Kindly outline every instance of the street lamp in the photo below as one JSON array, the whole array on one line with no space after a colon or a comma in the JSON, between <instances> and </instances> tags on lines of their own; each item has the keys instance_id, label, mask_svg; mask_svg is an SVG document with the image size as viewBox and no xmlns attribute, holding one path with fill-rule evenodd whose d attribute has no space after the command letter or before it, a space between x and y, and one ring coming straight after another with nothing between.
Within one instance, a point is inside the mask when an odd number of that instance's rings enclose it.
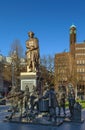
<instances>
[{"instance_id":1,"label":"street lamp","mask_svg":"<svg viewBox=\"0 0 85 130\"><path fill-rule=\"evenodd\" d=\"M11 62L12 68L12 86L18 85L17 84L17 75L18 63L18 59L19 61L18 56L16 50L12 53L11 57L12 59L12 64Z\"/></svg>"},{"instance_id":2,"label":"street lamp","mask_svg":"<svg viewBox=\"0 0 85 130\"><path fill-rule=\"evenodd\" d=\"M14 66L14 60L11 65L12 65L12 86L16 85L15 84L15 80L14 71L15 64Z\"/></svg>"},{"instance_id":3,"label":"street lamp","mask_svg":"<svg viewBox=\"0 0 85 130\"><path fill-rule=\"evenodd\" d=\"M11 66L12 74L12 86L15 86L15 58L16 52L14 51L11 56L12 60Z\"/></svg>"}]
</instances>

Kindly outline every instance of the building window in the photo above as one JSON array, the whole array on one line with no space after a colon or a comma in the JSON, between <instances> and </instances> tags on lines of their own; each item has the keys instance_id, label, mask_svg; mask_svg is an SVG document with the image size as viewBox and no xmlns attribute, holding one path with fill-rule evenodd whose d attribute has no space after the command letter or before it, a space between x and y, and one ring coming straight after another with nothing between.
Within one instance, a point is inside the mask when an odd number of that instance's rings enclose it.
<instances>
[{"instance_id":1,"label":"building window","mask_svg":"<svg viewBox=\"0 0 85 130\"><path fill-rule=\"evenodd\" d=\"M79 48L77 47L74 49L79 50L85 50L85 47L81 48L83 47Z\"/></svg>"},{"instance_id":2,"label":"building window","mask_svg":"<svg viewBox=\"0 0 85 130\"><path fill-rule=\"evenodd\" d=\"M76 53L75 56L84 56L85 54L85 53Z\"/></svg>"},{"instance_id":3,"label":"building window","mask_svg":"<svg viewBox=\"0 0 85 130\"><path fill-rule=\"evenodd\" d=\"M84 69L83 67L83 71L84 73Z\"/></svg>"},{"instance_id":4,"label":"building window","mask_svg":"<svg viewBox=\"0 0 85 130\"><path fill-rule=\"evenodd\" d=\"M82 69L80 67L80 72L82 72Z\"/></svg>"},{"instance_id":5,"label":"building window","mask_svg":"<svg viewBox=\"0 0 85 130\"><path fill-rule=\"evenodd\" d=\"M85 64L85 60L83 60L83 64Z\"/></svg>"},{"instance_id":6,"label":"building window","mask_svg":"<svg viewBox=\"0 0 85 130\"><path fill-rule=\"evenodd\" d=\"M79 60L77 60L77 64L79 64Z\"/></svg>"}]
</instances>

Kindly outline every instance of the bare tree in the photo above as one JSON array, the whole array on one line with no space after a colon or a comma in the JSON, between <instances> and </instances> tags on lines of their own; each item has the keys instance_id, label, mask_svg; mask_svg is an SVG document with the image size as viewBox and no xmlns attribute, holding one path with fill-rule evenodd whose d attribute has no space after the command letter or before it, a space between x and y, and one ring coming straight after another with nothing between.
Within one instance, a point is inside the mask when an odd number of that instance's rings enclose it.
<instances>
[{"instance_id":1,"label":"bare tree","mask_svg":"<svg viewBox=\"0 0 85 130\"><path fill-rule=\"evenodd\" d=\"M47 82L49 84L53 83L52 84L54 83L54 57L51 55L46 55L48 56L45 55L41 57L41 69L42 75L44 79L45 84Z\"/></svg>"},{"instance_id":2,"label":"bare tree","mask_svg":"<svg viewBox=\"0 0 85 130\"><path fill-rule=\"evenodd\" d=\"M21 59L24 55L23 54L23 49L19 40L17 39L15 39L12 43L10 47L9 56L11 56L12 60L12 65L11 63L12 71L12 85L15 83L18 85L20 81L20 76L19 78L20 74L20 57Z\"/></svg>"},{"instance_id":3,"label":"bare tree","mask_svg":"<svg viewBox=\"0 0 85 130\"><path fill-rule=\"evenodd\" d=\"M16 39L12 42L9 53L8 55L12 55L14 52L15 50L19 58L23 57L24 56L23 53L23 48L20 42L20 40Z\"/></svg>"}]
</instances>

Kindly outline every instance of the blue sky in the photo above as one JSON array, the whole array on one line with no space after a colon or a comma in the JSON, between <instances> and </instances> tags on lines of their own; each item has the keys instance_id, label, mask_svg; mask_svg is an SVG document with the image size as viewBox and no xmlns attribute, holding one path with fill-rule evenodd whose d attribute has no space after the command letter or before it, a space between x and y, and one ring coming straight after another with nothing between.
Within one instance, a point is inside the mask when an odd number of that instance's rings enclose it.
<instances>
[{"instance_id":1,"label":"blue sky","mask_svg":"<svg viewBox=\"0 0 85 130\"><path fill-rule=\"evenodd\" d=\"M26 34L30 31L32 31L36 34L35 35L39 40L40 51L40 55L46 55L50 54L53 55L56 53L60 53L64 51L66 48L66 51L69 51L69 29L72 24L75 24L77 28L77 42L82 42L85 38L85 0L0 0L0 50L3 55L7 56L11 45L15 39L19 39L24 50L24 53L26 49L25 42L28 38L28 34Z\"/></svg>"}]
</instances>

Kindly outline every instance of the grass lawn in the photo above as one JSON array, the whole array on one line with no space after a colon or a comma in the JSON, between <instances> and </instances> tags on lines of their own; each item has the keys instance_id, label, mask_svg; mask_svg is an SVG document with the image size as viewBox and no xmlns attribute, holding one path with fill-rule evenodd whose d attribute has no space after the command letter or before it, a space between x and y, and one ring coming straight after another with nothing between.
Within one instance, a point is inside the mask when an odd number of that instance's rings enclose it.
<instances>
[{"instance_id":1,"label":"grass lawn","mask_svg":"<svg viewBox=\"0 0 85 130\"><path fill-rule=\"evenodd\" d=\"M75 100L81 104L83 110L85 107L85 100ZM65 104L66 106L67 109L69 105L68 101L67 100Z\"/></svg>"},{"instance_id":2,"label":"grass lawn","mask_svg":"<svg viewBox=\"0 0 85 130\"><path fill-rule=\"evenodd\" d=\"M81 104L83 110L85 107L85 100L75 100Z\"/></svg>"}]
</instances>

